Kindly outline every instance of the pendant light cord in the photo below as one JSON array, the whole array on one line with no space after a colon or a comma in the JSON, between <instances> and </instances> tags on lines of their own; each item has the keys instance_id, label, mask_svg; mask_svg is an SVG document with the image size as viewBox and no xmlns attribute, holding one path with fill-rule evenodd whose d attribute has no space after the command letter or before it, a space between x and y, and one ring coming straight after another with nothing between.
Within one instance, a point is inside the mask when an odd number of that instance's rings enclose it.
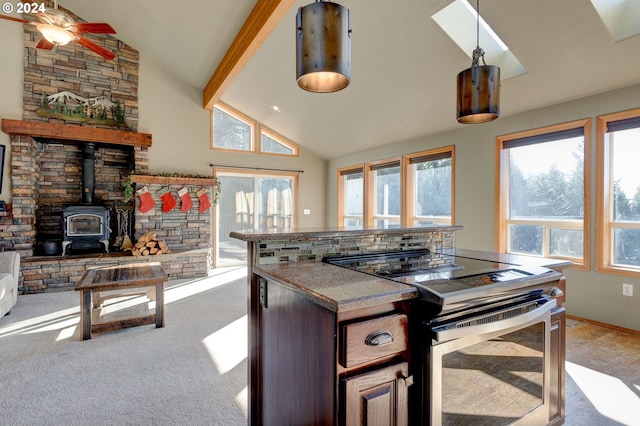
<instances>
[{"instance_id":1,"label":"pendant light cord","mask_svg":"<svg viewBox=\"0 0 640 426\"><path fill-rule=\"evenodd\" d=\"M479 0L476 0L476 13L477 19L476 32L477 44L476 48L473 52L472 56L471 75L471 80L474 85L476 81L477 68L479 65L479 61L482 57L482 62L486 67L486 62L484 56L484 51L480 48L479 43L479 21L480 17L479 6Z\"/></svg>"},{"instance_id":2,"label":"pendant light cord","mask_svg":"<svg viewBox=\"0 0 640 426\"><path fill-rule=\"evenodd\" d=\"M476 31L477 45L476 49L479 49L479 18L480 14L479 7L479 0L477 0L476 3L477 22Z\"/></svg>"}]
</instances>

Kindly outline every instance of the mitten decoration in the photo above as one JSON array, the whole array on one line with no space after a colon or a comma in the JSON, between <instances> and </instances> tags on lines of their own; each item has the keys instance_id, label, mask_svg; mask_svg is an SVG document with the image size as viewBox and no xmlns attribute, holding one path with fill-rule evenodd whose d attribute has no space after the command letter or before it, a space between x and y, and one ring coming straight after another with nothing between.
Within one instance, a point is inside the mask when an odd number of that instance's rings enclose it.
<instances>
[{"instance_id":1,"label":"mitten decoration","mask_svg":"<svg viewBox=\"0 0 640 426\"><path fill-rule=\"evenodd\" d=\"M139 209L142 213L146 213L156 205L147 187L145 186L135 192L140 197L140 204Z\"/></svg>"},{"instance_id":2,"label":"mitten decoration","mask_svg":"<svg viewBox=\"0 0 640 426\"><path fill-rule=\"evenodd\" d=\"M162 206L162 212L167 213L174 209L176 205L176 201L172 193L168 188L165 188L159 192L160 196L163 203Z\"/></svg>"},{"instance_id":3,"label":"mitten decoration","mask_svg":"<svg viewBox=\"0 0 640 426\"><path fill-rule=\"evenodd\" d=\"M186 212L188 211L193 207L193 203L189 194L188 191L187 187L184 187L178 191L178 194L181 200L181 210L182 212Z\"/></svg>"},{"instance_id":4,"label":"mitten decoration","mask_svg":"<svg viewBox=\"0 0 640 426\"><path fill-rule=\"evenodd\" d=\"M207 194L207 190L204 188L202 188L196 192L199 200L199 212L203 212L212 207Z\"/></svg>"}]
</instances>

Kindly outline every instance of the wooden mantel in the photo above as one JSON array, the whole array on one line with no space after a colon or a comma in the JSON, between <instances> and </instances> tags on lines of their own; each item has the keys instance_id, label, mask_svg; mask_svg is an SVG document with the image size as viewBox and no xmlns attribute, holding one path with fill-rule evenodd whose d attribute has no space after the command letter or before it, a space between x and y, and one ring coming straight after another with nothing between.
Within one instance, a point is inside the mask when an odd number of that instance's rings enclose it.
<instances>
[{"instance_id":1,"label":"wooden mantel","mask_svg":"<svg viewBox=\"0 0 640 426\"><path fill-rule=\"evenodd\" d=\"M98 128L66 124L59 124L43 122L2 119L2 131L10 135L23 135L33 137L40 137L52 139L81 141L132 146L150 147L152 144L152 135L150 134L113 129Z\"/></svg>"}]
</instances>

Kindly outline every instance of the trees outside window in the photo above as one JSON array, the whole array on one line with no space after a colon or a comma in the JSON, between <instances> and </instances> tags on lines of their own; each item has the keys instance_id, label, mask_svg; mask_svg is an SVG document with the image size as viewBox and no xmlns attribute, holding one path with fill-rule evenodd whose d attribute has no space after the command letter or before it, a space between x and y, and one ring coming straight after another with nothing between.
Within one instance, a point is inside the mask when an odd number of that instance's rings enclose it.
<instances>
[{"instance_id":1,"label":"trees outside window","mask_svg":"<svg viewBox=\"0 0 640 426\"><path fill-rule=\"evenodd\" d=\"M640 273L640 173L638 167L640 156L640 108L598 117L597 134L597 217L598 221L597 248L597 271L636 276Z\"/></svg>"},{"instance_id":2,"label":"trees outside window","mask_svg":"<svg viewBox=\"0 0 640 426\"><path fill-rule=\"evenodd\" d=\"M437 224L446 225L453 225L454 163L454 145L435 149L343 168L338 170L338 223L346 227L366 227L386 228L404 226L420 226Z\"/></svg>"},{"instance_id":3,"label":"trees outside window","mask_svg":"<svg viewBox=\"0 0 640 426\"><path fill-rule=\"evenodd\" d=\"M590 119L497 137L497 145L499 162L497 175L498 233L497 243L498 251L517 254L564 258L586 267L589 255L585 247L588 240L588 205L585 201L585 187L588 188L588 160L588 146L584 143L588 138Z\"/></svg>"},{"instance_id":4,"label":"trees outside window","mask_svg":"<svg viewBox=\"0 0 640 426\"><path fill-rule=\"evenodd\" d=\"M408 224L412 226L428 225L433 224L451 225L453 221L454 167L454 147L450 146L422 153L413 154L406 157L407 183L407 200Z\"/></svg>"},{"instance_id":5,"label":"trees outside window","mask_svg":"<svg viewBox=\"0 0 640 426\"><path fill-rule=\"evenodd\" d=\"M299 149L297 145L289 140L264 126L260 125L254 120L229 106L219 102L214 105L211 118L212 122L212 132L211 149L217 150L240 151L251 153L291 156L295 157L299 156Z\"/></svg>"}]
</instances>

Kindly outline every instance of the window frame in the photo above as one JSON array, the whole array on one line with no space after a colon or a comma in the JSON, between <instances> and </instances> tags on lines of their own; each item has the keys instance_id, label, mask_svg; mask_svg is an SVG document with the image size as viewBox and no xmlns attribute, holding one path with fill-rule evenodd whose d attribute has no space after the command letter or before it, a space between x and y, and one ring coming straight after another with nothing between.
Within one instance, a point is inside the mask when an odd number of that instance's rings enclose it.
<instances>
[{"instance_id":1,"label":"window frame","mask_svg":"<svg viewBox=\"0 0 640 426\"><path fill-rule=\"evenodd\" d=\"M211 122L211 138L210 149L218 151L256 153L256 136L257 122L235 109L221 102L216 102L211 110L210 118ZM251 127L251 132L250 149L229 148L215 147L215 121L214 117L216 108Z\"/></svg>"},{"instance_id":2,"label":"window frame","mask_svg":"<svg viewBox=\"0 0 640 426\"><path fill-rule=\"evenodd\" d=\"M289 140L283 136L272 130L267 127L260 124L258 127L258 134L257 138L258 152L262 154L289 157L299 157L299 147L294 143ZM279 143L284 146L292 150L292 154L288 154L271 152L264 151L262 148L262 136L263 134Z\"/></svg>"},{"instance_id":3,"label":"window frame","mask_svg":"<svg viewBox=\"0 0 640 426\"><path fill-rule=\"evenodd\" d=\"M364 222L368 228L375 227L375 219L394 219L398 218L400 227L404 226L404 202L405 194L404 185L405 179L404 177L403 156L398 156L380 160L374 161L366 163L365 171L366 169L364 184L365 182L365 198ZM376 216L376 198L375 194L376 190L374 173L378 170L399 167L400 176L399 177L399 183L401 190L399 204L400 211L398 216L394 215L380 216Z\"/></svg>"},{"instance_id":4,"label":"window frame","mask_svg":"<svg viewBox=\"0 0 640 426\"><path fill-rule=\"evenodd\" d=\"M363 173L363 215L356 217L361 219L363 226L369 228L373 227L376 219L396 219L396 215L384 216L375 216L375 179L373 175L375 171L386 166L393 167L400 166L400 227L414 226L413 208L416 189L413 182L412 160L422 157L440 156L444 154L451 158L451 215L449 225L455 224L455 144L423 151L342 167L337 169L337 219L339 226L344 226L345 218L354 217L345 214L345 207L344 203L345 191L343 178L346 174L357 173Z\"/></svg>"},{"instance_id":5,"label":"window frame","mask_svg":"<svg viewBox=\"0 0 640 426\"><path fill-rule=\"evenodd\" d=\"M365 165L363 164L339 168L337 169L337 180L338 190L337 188L338 201L337 205L338 211L338 223L340 227L344 227L345 219L348 218L358 218L363 225L364 223L366 201L365 203L366 194L365 190L366 186L366 180ZM357 173L362 173L363 177L363 186L362 191L363 195L362 216L347 215L345 211L345 206L344 201L346 193L345 194L346 189L344 183L344 176L351 174L355 174Z\"/></svg>"},{"instance_id":6,"label":"window frame","mask_svg":"<svg viewBox=\"0 0 640 426\"><path fill-rule=\"evenodd\" d=\"M617 265L613 263L612 235L613 229L640 229L640 223L625 221L617 221L618 225L612 216L613 204L613 194L611 188L613 184L611 175L612 167L611 144L607 130L609 123L622 120L640 118L640 108L598 116L596 126L596 155L598 160L596 166L596 214L597 218L596 225L596 271L599 272L632 277L640 277L640 268Z\"/></svg>"},{"instance_id":7,"label":"window frame","mask_svg":"<svg viewBox=\"0 0 640 426\"><path fill-rule=\"evenodd\" d=\"M282 135L265 126L248 116L228 105L222 102L216 102L211 110L210 117L210 149L217 151L271 155L294 158L299 156L300 149L298 145ZM225 113L249 126L251 129L250 149L226 148L215 146L215 110L216 108ZM262 150L262 136L263 134L292 150L293 154L288 154L269 152Z\"/></svg>"},{"instance_id":8,"label":"window frame","mask_svg":"<svg viewBox=\"0 0 640 426\"><path fill-rule=\"evenodd\" d=\"M590 190L591 174L591 119L588 118L504 135L496 136L495 228L495 250L500 253L508 253L508 226L513 223L529 225L535 224L543 227L543 256L538 256L531 254L513 253L519 255L526 255L569 260L575 263L573 269L589 270L591 257L590 248L590 238L591 220L590 216L591 204ZM583 207L584 211L582 222L583 242L583 256L581 261L575 258L550 254L548 236L550 229L581 229L568 221L539 219L508 219L509 207L509 172L510 168L508 151L505 147L510 141L568 131L579 128L583 129L584 145Z\"/></svg>"},{"instance_id":9,"label":"window frame","mask_svg":"<svg viewBox=\"0 0 640 426\"><path fill-rule=\"evenodd\" d=\"M405 199L405 203L404 207L405 217L404 223L408 226L415 226L415 223L419 217L414 215L415 208L416 188L414 187L415 175L412 165L412 160L424 157L437 157L448 154L448 156L451 160L451 207L450 205L451 215L447 225L451 225L455 223L455 145L451 145L443 147L424 151L405 155L404 157L405 167L405 183L404 187Z\"/></svg>"}]
</instances>

